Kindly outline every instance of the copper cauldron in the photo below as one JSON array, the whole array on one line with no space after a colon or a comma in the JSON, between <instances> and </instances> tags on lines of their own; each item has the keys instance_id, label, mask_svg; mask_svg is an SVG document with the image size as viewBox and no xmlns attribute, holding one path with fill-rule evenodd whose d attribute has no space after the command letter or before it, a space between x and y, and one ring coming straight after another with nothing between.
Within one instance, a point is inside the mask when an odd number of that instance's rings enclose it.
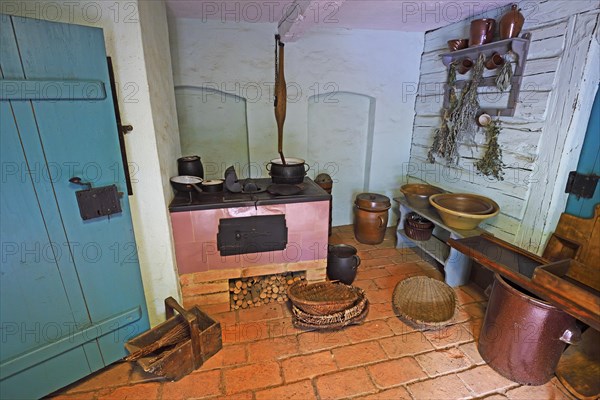
<instances>
[{"instance_id":1,"label":"copper cauldron","mask_svg":"<svg viewBox=\"0 0 600 400\"><path fill-rule=\"evenodd\" d=\"M576 324L575 318L550 304L538 299L515 284L504 279L496 273L478 344L479 353L492 369L512 381L528 385L541 385L549 381L552 377L566 344L572 344L580 339L581 333Z\"/></svg>"}]
</instances>

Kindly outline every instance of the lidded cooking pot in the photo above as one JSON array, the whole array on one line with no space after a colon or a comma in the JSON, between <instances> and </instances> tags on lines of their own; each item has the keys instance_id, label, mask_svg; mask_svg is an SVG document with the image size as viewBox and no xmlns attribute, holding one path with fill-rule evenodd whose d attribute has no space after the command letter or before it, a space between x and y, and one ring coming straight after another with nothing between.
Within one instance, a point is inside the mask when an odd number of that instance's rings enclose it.
<instances>
[{"instance_id":1,"label":"lidded cooking pot","mask_svg":"<svg viewBox=\"0 0 600 400\"><path fill-rule=\"evenodd\" d=\"M390 199L386 196L374 193L362 193L356 196L354 211L354 233L357 240L362 243L367 244L378 244L383 241L388 221L388 211L391 206Z\"/></svg>"},{"instance_id":2,"label":"lidded cooking pot","mask_svg":"<svg viewBox=\"0 0 600 400\"><path fill-rule=\"evenodd\" d=\"M192 156L185 156L177 159L178 169L178 174L181 176L195 176L204 179L204 171L200 156L194 155Z\"/></svg>"},{"instance_id":3,"label":"lidded cooking pot","mask_svg":"<svg viewBox=\"0 0 600 400\"><path fill-rule=\"evenodd\" d=\"M303 182L306 174L310 167L303 159L285 157L285 163L279 158L271 160L267 165L266 168L270 175L274 184L299 184Z\"/></svg>"}]
</instances>

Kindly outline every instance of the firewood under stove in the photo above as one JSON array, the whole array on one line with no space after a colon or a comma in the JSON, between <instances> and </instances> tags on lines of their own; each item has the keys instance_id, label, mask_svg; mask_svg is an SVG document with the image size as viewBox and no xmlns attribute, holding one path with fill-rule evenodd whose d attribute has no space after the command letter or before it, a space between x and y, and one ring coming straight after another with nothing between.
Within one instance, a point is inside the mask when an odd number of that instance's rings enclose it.
<instances>
[{"instance_id":1,"label":"firewood under stove","mask_svg":"<svg viewBox=\"0 0 600 400\"><path fill-rule=\"evenodd\" d=\"M233 279L229 281L230 303L231 310L245 309L253 307L257 307L271 303L283 303L288 300L287 291L289 286L298 281L306 279L304 272L291 272L283 274Z\"/></svg>"}]
</instances>

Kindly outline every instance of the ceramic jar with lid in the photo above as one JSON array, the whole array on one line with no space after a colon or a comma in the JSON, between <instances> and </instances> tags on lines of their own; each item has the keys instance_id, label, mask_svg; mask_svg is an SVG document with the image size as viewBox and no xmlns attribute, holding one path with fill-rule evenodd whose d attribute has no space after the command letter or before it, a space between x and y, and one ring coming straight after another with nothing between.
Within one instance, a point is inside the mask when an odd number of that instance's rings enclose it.
<instances>
[{"instance_id":1,"label":"ceramic jar with lid","mask_svg":"<svg viewBox=\"0 0 600 400\"><path fill-rule=\"evenodd\" d=\"M362 193L356 196L354 211L354 234L357 241L366 244L380 244L384 239L388 221L388 211L391 206L390 199L386 196L374 193Z\"/></svg>"}]
</instances>

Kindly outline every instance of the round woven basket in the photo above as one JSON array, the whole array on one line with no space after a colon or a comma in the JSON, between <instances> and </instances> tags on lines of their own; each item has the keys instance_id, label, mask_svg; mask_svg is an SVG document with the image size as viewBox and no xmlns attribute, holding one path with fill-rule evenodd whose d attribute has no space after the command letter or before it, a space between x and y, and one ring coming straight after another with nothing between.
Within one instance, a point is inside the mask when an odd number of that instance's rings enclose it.
<instances>
[{"instance_id":1,"label":"round woven basket","mask_svg":"<svg viewBox=\"0 0 600 400\"><path fill-rule=\"evenodd\" d=\"M420 328L440 329L448 324L453 318L456 312L457 298L453 289L443 282L426 276L416 276L400 281L395 288L392 297L392 303L394 310L398 316L410 325Z\"/></svg>"},{"instance_id":2,"label":"round woven basket","mask_svg":"<svg viewBox=\"0 0 600 400\"><path fill-rule=\"evenodd\" d=\"M292 308L292 321L294 326L301 329L322 330L339 329L349 325L360 324L365 320L369 310L369 303L362 289L353 287L357 292L359 296L359 300L352 306L342 311L327 315L314 315L305 312L293 305Z\"/></svg>"},{"instance_id":3,"label":"round woven basket","mask_svg":"<svg viewBox=\"0 0 600 400\"><path fill-rule=\"evenodd\" d=\"M344 310L352 306L359 299L359 293L351 286L340 283L322 282L312 284L308 284L304 281L299 281L288 288L288 296L293 305L306 313L314 315L327 315Z\"/></svg>"}]
</instances>

